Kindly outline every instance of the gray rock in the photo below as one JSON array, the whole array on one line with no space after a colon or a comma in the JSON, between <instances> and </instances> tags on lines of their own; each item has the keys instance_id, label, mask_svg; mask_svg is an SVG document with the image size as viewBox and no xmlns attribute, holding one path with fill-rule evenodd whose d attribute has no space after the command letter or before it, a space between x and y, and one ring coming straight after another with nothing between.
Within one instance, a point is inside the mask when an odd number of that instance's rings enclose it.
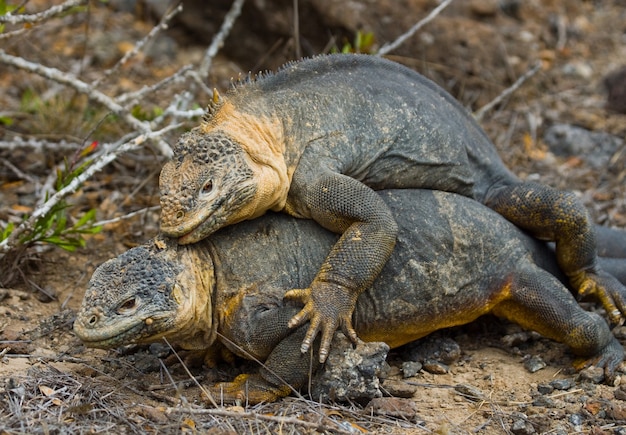
<instances>
[{"instance_id":1,"label":"gray rock","mask_svg":"<svg viewBox=\"0 0 626 435\"><path fill-rule=\"evenodd\" d=\"M534 373L546 367L546 363L538 356L532 356L524 361L524 366L530 373Z\"/></svg>"},{"instance_id":2,"label":"gray rock","mask_svg":"<svg viewBox=\"0 0 626 435\"><path fill-rule=\"evenodd\" d=\"M544 134L544 141L555 155L564 157L577 156L584 160L592 167L597 169L602 168L606 168L615 152L624 144L624 139L602 132L595 132L576 126L565 124L555 124L547 129Z\"/></svg>"},{"instance_id":3,"label":"gray rock","mask_svg":"<svg viewBox=\"0 0 626 435\"><path fill-rule=\"evenodd\" d=\"M570 379L556 379L550 382L550 386L551 386L555 389L563 391L567 390L573 387L574 386L574 382Z\"/></svg>"},{"instance_id":4,"label":"gray rock","mask_svg":"<svg viewBox=\"0 0 626 435\"><path fill-rule=\"evenodd\" d=\"M419 372L422 368L422 363L415 361L407 361L402 363L402 369L403 377L405 378L412 377L418 374Z\"/></svg>"},{"instance_id":5,"label":"gray rock","mask_svg":"<svg viewBox=\"0 0 626 435\"><path fill-rule=\"evenodd\" d=\"M405 359L412 361L417 361L434 360L443 362L445 364L449 365L459 360L461 356L461 351L459 346L453 339L446 337L441 337L434 333L433 335L425 337L416 342L406 345L403 355Z\"/></svg>"},{"instance_id":6,"label":"gray rock","mask_svg":"<svg viewBox=\"0 0 626 435\"><path fill-rule=\"evenodd\" d=\"M390 347L382 342L371 342L367 343L361 342L354 349L348 339L342 334L336 334L332 344L331 351L323 368L319 370L314 379L311 394L314 400L320 400L324 402L333 401L356 401L367 400L382 396L379 377L384 368L386 358Z\"/></svg>"}]
</instances>

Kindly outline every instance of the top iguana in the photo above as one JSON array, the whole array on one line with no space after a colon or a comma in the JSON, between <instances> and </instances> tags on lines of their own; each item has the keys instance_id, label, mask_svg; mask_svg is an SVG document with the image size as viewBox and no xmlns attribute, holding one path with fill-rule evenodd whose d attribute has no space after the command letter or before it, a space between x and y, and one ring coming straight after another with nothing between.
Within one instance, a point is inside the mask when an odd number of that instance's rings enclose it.
<instances>
[{"instance_id":1,"label":"top iguana","mask_svg":"<svg viewBox=\"0 0 626 435\"><path fill-rule=\"evenodd\" d=\"M285 297L303 302L305 306L290 322L291 328L311 320L301 350L306 351L321 328L320 362L325 360L333 333L340 325L346 335L356 341L351 317L358 295L373 282L392 252L396 240L397 226L389 209L374 191L389 188L425 188L459 193L482 202L536 237L556 241L558 263L580 294L596 293L615 320L626 307L612 300L610 293L626 294L620 283L597 268L595 242L588 215L573 193L563 192L538 184L522 182L506 168L483 130L455 99L438 86L417 73L394 62L366 55L327 55L288 64L276 73L240 83L224 96L216 94L201 125L182 136L175 147L173 159L165 164L160 175L161 231L185 244L196 242L220 228L247 219L258 217L268 210L283 211L297 217L314 219L325 228L342 234L308 288L288 291Z\"/></svg>"}]
</instances>

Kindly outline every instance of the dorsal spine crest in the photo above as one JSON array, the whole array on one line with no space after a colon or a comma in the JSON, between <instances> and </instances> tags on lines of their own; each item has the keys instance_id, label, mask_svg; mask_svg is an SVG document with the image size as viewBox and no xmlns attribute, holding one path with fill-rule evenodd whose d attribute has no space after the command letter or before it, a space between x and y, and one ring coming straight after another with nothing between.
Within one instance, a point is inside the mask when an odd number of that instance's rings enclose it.
<instances>
[{"instance_id":1,"label":"dorsal spine crest","mask_svg":"<svg viewBox=\"0 0 626 435\"><path fill-rule=\"evenodd\" d=\"M213 88L213 96L207 107L206 111L202 118L203 124L207 124L211 122L212 119L222 106L224 102L223 98L221 98L216 88Z\"/></svg>"}]
</instances>

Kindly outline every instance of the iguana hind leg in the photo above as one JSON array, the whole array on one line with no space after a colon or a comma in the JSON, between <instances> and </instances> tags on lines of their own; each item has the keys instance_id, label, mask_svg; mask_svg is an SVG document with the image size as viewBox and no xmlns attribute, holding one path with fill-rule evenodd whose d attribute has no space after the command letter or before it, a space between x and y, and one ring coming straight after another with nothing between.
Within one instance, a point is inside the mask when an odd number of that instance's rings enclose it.
<instances>
[{"instance_id":1,"label":"iguana hind leg","mask_svg":"<svg viewBox=\"0 0 626 435\"><path fill-rule=\"evenodd\" d=\"M211 392L217 401L226 403L239 402L245 402L252 404L275 401L290 394L293 390L297 390L307 383L309 375L314 373L320 366L316 358L312 358L312 352L317 351L319 347L319 339L315 341L311 351L303 355L300 351L300 346L306 332L306 327L300 327L286 337L277 344L265 361L258 374L241 374L231 382L219 383L211 388Z\"/></svg>"},{"instance_id":2,"label":"iguana hind leg","mask_svg":"<svg viewBox=\"0 0 626 435\"><path fill-rule=\"evenodd\" d=\"M606 380L612 379L615 371L624 358L624 351L621 345L612 334L605 320L596 314L583 310L565 287L551 274L529 263L523 263L503 287L503 292L508 293L506 298L494 307L493 313L540 333L546 337L563 343L569 346L573 353L583 358L583 364L577 364L578 368L591 364L604 368Z\"/></svg>"},{"instance_id":3,"label":"iguana hind leg","mask_svg":"<svg viewBox=\"0 0 626 435\"><path fill-rule=\"evenodd\" d=\"M586 210L572 192L561 191L535 183L522 183L498 188L488 195L485 204L521 228L525 229L538 238L556 242L556 253L558 264L567 276L572 286L580 296L593 295L601 301L612 321L618 322L626 311L626 288L616 279L600 270L597 264L596 241L594 229Z\"/></svg>"}]
</instances>

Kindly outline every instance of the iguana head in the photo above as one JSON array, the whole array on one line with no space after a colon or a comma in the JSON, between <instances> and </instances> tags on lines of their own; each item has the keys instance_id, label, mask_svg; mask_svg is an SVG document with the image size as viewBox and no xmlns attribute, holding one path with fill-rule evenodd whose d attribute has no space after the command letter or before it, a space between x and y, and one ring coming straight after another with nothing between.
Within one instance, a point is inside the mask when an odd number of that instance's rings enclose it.
<instances>
[{"instance_id":1,"label":"iguana head","mask_svg":"<svg viewBox=\"0 0 626 435\"><path fill-rule=\"evenodd\" d=\"M174 241L159 237L144 245L131 249L118 257L107 261L96 269L89 283L80 309L74 324L74 333L89 347L110 348L133 343L148 343L167 337L186 349L208 348L213 341L211 293L212 264L210 259L193 257L199 253L180 246Z\"/></svg>"},{"instance_id":2,"label":"iguana head","mask_svg":"<svg viewBox=\"0 0 626 435\"><path fill-rule=\"evenodd\" d=\"M195 243L222 227L247 219L254 218L275 205L270 202L272 183L268 180L266 167L252 159L240 143L222 132L206 132L196 129L182 135L174 151L174 158L165 164L160 175L161 231L171 237L177 237L180 244Z\"/></svg>"}]
</instances>

